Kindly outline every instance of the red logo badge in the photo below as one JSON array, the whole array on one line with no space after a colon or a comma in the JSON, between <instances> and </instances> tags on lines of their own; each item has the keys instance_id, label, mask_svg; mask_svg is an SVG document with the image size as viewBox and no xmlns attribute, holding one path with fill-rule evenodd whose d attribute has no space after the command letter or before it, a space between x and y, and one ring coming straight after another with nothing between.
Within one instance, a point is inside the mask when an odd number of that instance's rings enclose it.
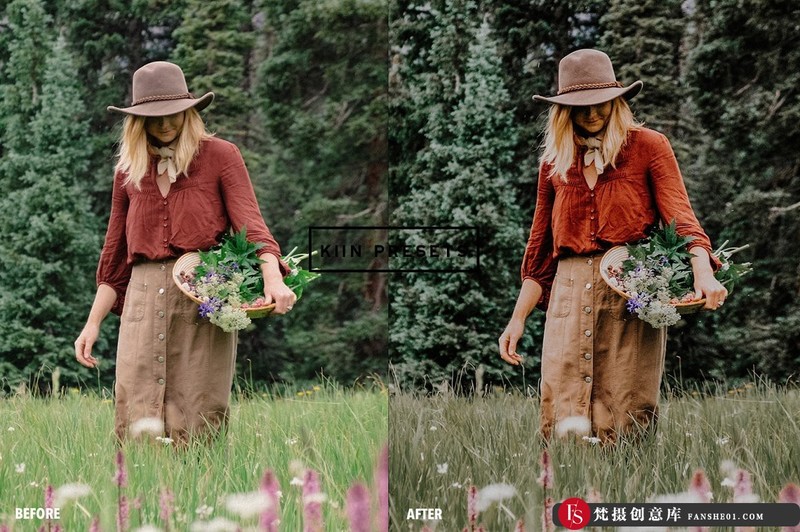
<instances>
[{"instance_id":1,"label":"red logo badge","mask_svg":"<svg viewBox=\"0 0 800 532\"><path fill-rule=\"evenodd\" d=\"M583 528L590 523L590 509L587 503L583 500L579 498L569 498L562 502L558 510L558 517L563 527L572 530L578 530Z\"/></svg>"}]
</instances>

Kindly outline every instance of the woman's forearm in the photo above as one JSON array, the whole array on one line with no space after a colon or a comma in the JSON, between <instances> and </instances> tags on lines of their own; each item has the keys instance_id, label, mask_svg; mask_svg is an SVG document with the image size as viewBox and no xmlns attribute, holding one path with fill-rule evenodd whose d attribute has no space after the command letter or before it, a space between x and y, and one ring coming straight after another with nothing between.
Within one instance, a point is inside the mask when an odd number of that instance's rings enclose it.
<instances>
[{"instance_id":1,"label":"woman's forearm","mask_svg":"<svg viewBox=\"0 0 800 532\"><path fill-rule=\"evenodd\" d=\"M525 321L527 317L532 311L541 298L543 290L541 286L535 281L531 279L524 279L512 316L511 320Z\"/></svg>"},{"instance_id":2,"label":"woman's forearm","mask_svg":"<svg viewBox=\"0 0 800 532\"><path fill-rule=\"evenodd\" d=\"M261 256L262 262L260 266L262 274L266 285L271 282L283 282L283 276L281 272L277 256L271 253L268 253Z\"/></svg>"},{"instance_id":3,"label":"woman's forearm","mask_svg":"<svg viewBox=\"0 0 800 532\"><path fill-rule=\"evenodd\" d=\"M111 310L117 299L117 293L111 286L104 284L100 284L97 289L96 295L90 311L89 317L87 319L87 324L91 324L99 327L102 322Z\"/></svg>"}]
</instances>

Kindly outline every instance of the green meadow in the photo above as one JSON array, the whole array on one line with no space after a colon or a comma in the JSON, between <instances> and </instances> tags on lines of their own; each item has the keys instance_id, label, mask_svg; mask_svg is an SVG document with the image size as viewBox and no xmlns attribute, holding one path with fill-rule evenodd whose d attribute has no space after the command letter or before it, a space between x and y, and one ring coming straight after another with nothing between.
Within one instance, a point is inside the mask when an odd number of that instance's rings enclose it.
<instances>
[{"instance_id":1,"label":"green meadow","mask_svg":"<svg viewBox=\"0 0 800 532\"><path fill-rule=\"evenodd\" d=\"M349 530L345 506L347 489L357 481L366 484L375 502L375 467L379 453L387 441L388 397L385 388L343 390L329 384L278 396L265 394L233 399L228 437L178 450L172 443L154 440L128 441L122 448L128 475L127 486L119 492L115 482L117 448L113 434L113 405L110 398L70 390L61 398L45 399L13 397L0 400L0 523L16 531L35 530L45 522L37 520L15 522L16 507L44 507L44 493L48 484L55 488L75 482L90 486L91 493L61 507L60 525L67 531L88 530L93 518L99 517L102 530L114 530L119 494L125 495L129 502L131 531L148 524L162 530L189 530L194 522L225 518L248 530L257 525L257 518L242 518L227 508L228 496L257 491L264 472L270 468L278 478L282 495L280 506L280 530L302 530L302 489L297 483L306 468L317 471L325 498L322 507L326 530ZM160 517L159 495L165 488L173 492L175 512L166 524Z\"/></svg>"},{"instance_id":2,"label":"green meadow","mask_svg":"<svg viewBox=\"0 0 800 532\"><path fill-rule=\"evenodd\" d=\"M719 388L663 397L657 433L638 443L626 442L605 448L578 437L554 439L549 448L554 471L554 486L546 492L538 483L543 445L538 437L537 399L519 394L500 394L471 399L448 396L425 397L403 394L392 397L390 430L391 530L421 530L425 522L406 520L409 508L442 508L442 521L426 524L435 531L460 530L467 525L467 490L471 484L479 488L500 482L514 486L517 495L492 504L478 519L490 531L512 531L518 519L524 519L526 531L540 531L543 500L548 496L557 502L570 497L589 498L591 490L604 502L645 502L654 497L686 492L694 472L702 467L710 482L714 502L732 502L733 490L724 480L732 467L750 472L754 492L762 502L777 502L779 491L788 483L800 484L800 390L753 383L734 389Z\"/></svg>"}]
</instances>

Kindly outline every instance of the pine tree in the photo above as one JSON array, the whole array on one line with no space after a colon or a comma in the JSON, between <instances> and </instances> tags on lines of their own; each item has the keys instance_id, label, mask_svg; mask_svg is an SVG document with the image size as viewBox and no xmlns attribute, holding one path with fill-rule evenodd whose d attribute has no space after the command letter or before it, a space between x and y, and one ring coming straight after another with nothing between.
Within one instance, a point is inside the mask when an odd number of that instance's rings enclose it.
<instances>
[{"instance_id":1,"label":"pine tree","mask_svg":"<svg viewBox=\"0 0 800 532\"><path fill-rule=\"evenodd\" d=\"M24 126L30 147L13 144L6 157L20 162L12 167L4 167L1 184L5 193L0 203L0 227L4 238L0 242L0 360L14 368L6 367L7 385L39 381L40 386L50 380L50 372L59 367L63 384L76 385L78 381L89 377L89 371L75 364L73 342L80 330L94 294L94 271L100 246L99 233L82 178L87 172L92 147L80 141L87 131L84 104L75 71L75 62L66 49L65 40L60 38L48 47L49 53L43 69L42 84L36 91L38 108L31 122Z\"/></svg>"},{"instance_id":2,"label":"pine tree","mask_svg":"<svg viewBox=\"0 0 800 532\"><path fill-rule=\"evenodd\" d=\"M524 224L511 192L510 179L514 150L518 140L508 91L505 87L496 43L486 22L464 33L451 31L453 19L468 20L475 4L453 1L430 13L437 23L427 57L433 67L429 73L418 77L408 76L406 89L415 105L422 105L429 118L423 129L427 145L417 154L416 173L408 177L409 191L397 200L397 207L393 214L393 224L400 226L478 226L480 230L480 273L394 274L391 295L391 362L402 385L414 385L451 383L468 388L479 366L485 366L488 379L498 383L505 371L495 353L497 340L512 306L518 284L519 255L524 244ZM469 38L464 71L452 70L457 64L450 55L460 47L452 38ZM448 237L446 243L456 247L464 245L475 247L474 232ZM415 260L399 257L392 267L409 269L415 267Z\"/></svg>"},{"instance_id":3,"label":"pine tree","mask_svg":"<svg viewBox=\"0 0 800 532\"><path fill-rule=\"evenodd\" d=\"M644 90L631 103L637 118L673 139L680 131L682 108L681 104L686 98L686 92L683 86L681 72L682 53L681 48L686 22L683 16L680 0L612 0L607 11L600 20L602 35L599 46L612 58L618 79L626 85L640 78L644 84Z\"/></svg>"},{"instance_id":4,"label":"pine tree","mask_svg":"<svg viewBox=\"0 0 800 532\"><path fill-rule=\"evenodd\" d=\"M216 97L212 112L208 113L207 118L210 128L225 138L242 145L247 141L249 117L252 113L252 103L249 96L250 68L249 61L254 39L247 3L239 0L188 0L182 24L174 31L173 36L177 44L171 59L181 66L191 90L198 96L209 91L215 92Z\"/></svg>"}]
</instances>

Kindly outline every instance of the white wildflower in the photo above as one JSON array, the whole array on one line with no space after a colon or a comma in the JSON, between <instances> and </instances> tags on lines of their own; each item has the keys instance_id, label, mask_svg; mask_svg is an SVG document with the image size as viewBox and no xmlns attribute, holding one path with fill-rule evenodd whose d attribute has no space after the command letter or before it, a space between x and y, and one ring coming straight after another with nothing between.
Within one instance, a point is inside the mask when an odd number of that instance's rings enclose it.
<instances>
[{"instance_id":1,"label":"white wildflower","mask_svg":"<svg viewBox=\"0 0 800 532\"><path fill-rule=\"evenodd\" d=\"M731 460L723 460L720 464L720 472L724 475L728 477L733 477L738 469L735 463Z\"/></svg>"},{"instance_id":2,"label":"white wildflower","mask_svg":"<svg viewBox=\"0 0 800 532\"><path fill-rule=\"evenodd\" d=\"M486 510L495 502L500 502L505 499L515 496L517 492L513 485L502 483L497 483L485 486L478 491L476 508L478 512L482 512Z\"/></svg>"},{"instance_id":3,"label":"white wildflower","mask_svg":"<svg viewBox=\"0 0 800 532\"><path fill-rule=\"evenodd\" d=\"M438 428L434 425L430 426L429 430L432 431L436 431L437 429Z\"/></svg>"},{"instance_id":4,"label":"white wildflower","mask_svg":"<svg viewBox=\"0 0 800 532\"><path fill-rule=\"evenodd\" d=\"M295 459L290 461L288 468L290 474L296 477L301 477L304 475L306 468L302 461Z\"/></svg>"},{"instance_id":5,"label":"white wildflower","mask_svg":"<svg viewBox=\"0 0 800 532\"><path fill-rule=\"evenodd\" d=\"M728 477L725 477L721 482L721 486L733 488L736 484L734 480Z\"/></svg>"},{"instance_id":6,"label":"white wildflower","mask_svg":"<svg viewBox=\"0 0 800 532\"><path fill-rule=\"evenodd\" d=\"M680 504L703 503L705 502L699 494L691 491L686 491L672 494L668 494L656 496L647 502L658 504Z\"/></svg>"},{"instance_id":7,"label":"white wildflower","mask_svg":"<svg viewBox=\"0 0 800 532\"><path fill-rule=\"evenodd\" d=\"M153 417L146 417L137 420L130 425L130 433L133 438L140 436L143 433L159 436L163 433L164 428L164 424L161 419Z\"/></svg>"},{"instance_id":8,"label":"white wildflower","mask_svg":"<svg viewBox=\"0 0 800 532\"><path fill-rule=\"evenodd\" d=\"M83 497L91 493L91 489L89 485L78 483L69 483L61 486L54 491L54 507L60 507L69 501L76 500L81 497Z\"/></svg>"},{"instance_id":9,"label":"white wildflower","mask_svg":"<svg viewBox=\"0 0 800 532\"><path fill-rule=\"evenodd\" d=\"M325 493L320 492L312 494L303 497L303 504L305 505L317 503L317 504L321 504L327 501L328 497Z\"/></svg>"},{"instance_id":10,"label":"white wildflower","mask_svg":"<svg viewBox=\"0 0 800 532\"><path fill-rule=\"evenodd\" d=\"M146 524L134 530L133 532L162 532L162 529L157 527L153 525Z\"/></svg>"},{"instance_id":11,"label":"white wildflower","mask_svg":"<svg viewBox=\"0 0 800 532\"><path fill-rule=\"evenodd\" d=\"M251 517L261 514L271 506L271 502L267 494L259 491L254 492L240 493L228 495L226 499L226 508L231 512L236 514L245 519Z\"/></svg>"},{"instance_id":12,"label":"white wildflower","mask_svg":"<svg viewBox=\"0 0 800 532\"><path fill-rule=\"evenodd\" d=\"M218 517L213 520L208 522L195 522L190 525L191 532L236 532L240 529L238 524L222 517Z\"/></svg>"},{"instance_id":13,"label":"white wildflower","mask_svg":"<svg viewBox=\"0 0 800 532\"><path fill-rule=\"evenodd\" d=\"M194 511L200 519L207 519L213 512L214 508L207 505L203 504Z\"/></svg>"},{"instance_id":14,"label":"white wildflower","mask_svg":"<svg viewBox=\"0 0 800 532\"><path fill-rule=\"evenodd\" d=\"M26 464L25 463L15 464L15 472L19 474L21 474L25 472L26 468Z\"/></svg>"},{"instance_id":15,"label":"white wildflower","mask_svg":"<svg viewBox=\"0 0 800 532\"><path fill-rule=\"evenodd\" d=\"M458 482L454 482L451 486L451 487L459 489L463 488L463 486L462 484Z\"/></svg>"},{"instance_id":16,"label":"white wildflower","mask_svg":"<svg viewBox=\"0 0 800 532\"><path fill-rule=\"evenodd\" d=\"M592 444L597 444L601 442L601 438L595 437L583 436L582 439Z\"/></svg>"},{"instance_id":17,"label":"white wildflower","mask_svg":"<svg viewBox=\"0 0 800 532\"><path fill-rule=\"evenodd\" d=\"M168 445L173 443L175 441L171 438L167 437L156 437L155 440L158 441L162 442L164 445Z\"/></svg>"},{"instance_id":18,"label":"white wildflower","mask_svg":"<svg viewBox=\"0 0 800 532\"><path fill-rule=\"evenodd\" d=\"M295 486L303 486L304 484L304 480L298 477L293 477L290 482L290 485Z\"/></svg>"},{"instance_id":19,"label":"white wildflower","mask_svg":"<svg viewBox=\"0 0 800 532\"><path fill-rule=\"evenodd\" d=\"M14 432L16 430L15 427L11 426L7 428L9 432Z\"/></svg>"},{"instance_id":20,"label":"white wildflower","mask_svg":"<svg viewBox=\"0 0 800 532\"><path fill-rule=\"evenodd\" d=\"M721 437L716 439L716 443L721 446L728 444L730 442L730 438L726 436L725 437Z\"/></svg>"},{"instance_id":21,"label":"white wildflower","mask_svg":"<svg viewBox=\"0 0 800 532\"><path fill-rule=\"evenodd\" d=\"M562 437L572 432L579 435L588 435L591 431L591 421L587 418L583 416L572 416L559 420L557 423L555 429L557 436Z\"/></svg>"},{"instance_id":22,"label":"white wildflower","mask_svg":"<svg viewBox=\"0 0 800 532\"><path fill-rule=\"evenodd\" d=\"M296 445L298 442L298 438L294 437L293 437L286 440L285 443L289 445Z\"/></svg>"},{"instance_id":23,"label":"white wildflower","mask_svg":"<svg viewBox=\"0 0 800 532\"><path fill-rule=\"evenodd\" d=\"M444 463L442 464L438 464L436 465L437 471L439 474L446 474L448 471L448 463Z\"/></svg>"}]
</instances>

